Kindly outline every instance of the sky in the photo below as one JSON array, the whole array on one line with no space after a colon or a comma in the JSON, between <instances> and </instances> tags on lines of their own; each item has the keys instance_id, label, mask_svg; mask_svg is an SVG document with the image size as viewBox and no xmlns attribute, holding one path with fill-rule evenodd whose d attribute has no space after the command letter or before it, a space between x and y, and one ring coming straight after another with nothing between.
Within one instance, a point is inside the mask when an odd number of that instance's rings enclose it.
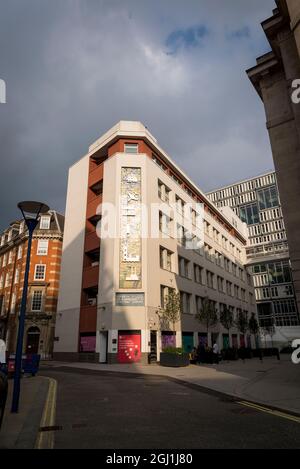
<instances>
[{"instance_id":1,"label":"sky","mask_svg":"<svg viewBox=\"0 0 300 469\"><path fill-rule=\"evenodd\" d=\"M271 15L276 3L272 0L0 0L0 79L6 80L7 102L0 105L0 229L6 228L10 222L19 217L17 203L21 200L40 200L63 213L65 208L68 168L86 153L89 145L120 120L138 120L145 124L161 146L204 192L274 169L263 105L244 71L255 64L256 58L270 49L259 23Z\"/></svg>"}]
</instances>

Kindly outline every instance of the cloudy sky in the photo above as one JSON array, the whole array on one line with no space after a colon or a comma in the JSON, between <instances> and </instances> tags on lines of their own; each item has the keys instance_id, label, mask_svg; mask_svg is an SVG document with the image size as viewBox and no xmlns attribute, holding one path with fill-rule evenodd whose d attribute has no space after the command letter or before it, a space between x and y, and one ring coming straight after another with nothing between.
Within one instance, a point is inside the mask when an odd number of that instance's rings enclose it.
<instances>
[{"instance_id":1,"label":"cloudy sky","mask_svg":"<svg viewBox=\"0 0 300 469\"><path fill-rule=\"evenodd\" d=\"M0 104L0 153L1 157L0 210L0 230L19 215L16 206L18 200L35 199L44 201L59 211L64 211L68 167L86 153L88 146L119 120L140 120L146 125L167 152L205 192L209 190L273 169L272 160L262 104L247 78L244 70L255 64L255 58L269 50L259 22L270 16L275 5L273 0L0 0L0 78L5 80L7 88L7 104Z\"/></svg>"}]
</instances>

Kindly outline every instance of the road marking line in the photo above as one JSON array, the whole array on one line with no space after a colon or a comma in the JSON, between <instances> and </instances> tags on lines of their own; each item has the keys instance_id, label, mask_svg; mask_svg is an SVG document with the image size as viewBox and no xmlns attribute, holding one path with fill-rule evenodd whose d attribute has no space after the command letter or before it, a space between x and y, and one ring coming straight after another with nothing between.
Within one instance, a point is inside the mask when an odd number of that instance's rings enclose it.
<instances>
[{"instance_id":1,"label":"road marking line","mask_svg":"<svg viewBox=\"0 0 300 469\"><path fill-rule=\"evenodd\" d=\"M55 425L56 403L57 385L57 381L51 378L44 378L49 380L49 387L46 401L43 412L42 418L40 424L40 428L47 427L51 427ZM48 432L39 432L35 445L35 449L54 449L54 431L50 431Z\"/></svg>"},{"instance_id":2,"label":"road marking line","mask_svg":"<svg viewBox=\"0 0 300 469\"><path fill-rule=\"evenodd\" d=\"M253 408L262 412L268 413L268 414L282 418L293 421L297 423L300 423L300 417L295 416L288 414L287 413L275 410L256 404L246 401L236 401L238 404L252 408Z\"/></svg>"}]
</instances>

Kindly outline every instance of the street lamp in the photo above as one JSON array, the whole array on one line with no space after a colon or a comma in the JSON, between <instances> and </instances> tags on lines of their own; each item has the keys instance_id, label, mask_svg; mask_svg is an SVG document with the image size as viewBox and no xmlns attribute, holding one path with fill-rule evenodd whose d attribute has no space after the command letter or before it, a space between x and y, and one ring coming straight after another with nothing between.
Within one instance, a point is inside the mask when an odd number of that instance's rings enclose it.
<instances>
[{"instance_id":1,"label":"street lamp","mask_svg":"<svg viewBox=\"0 0 300 469\"><path fill-rule=\"evenodd\" d=\"M19 318L19 322L17 344L15 359L14 384L11 412L13 413L17 413L19 408L20 383L22 364L23 339L25 322L28 286L28 282L30 263L31 246L33 233L39 221L39 216L41 213L45 213L49 211L49 207L43 203L31 201L23 201L18 204L18 207L21 211L26 225L28 229L28 244L24 280L22 298Z\"/></svg>"}]
</instances>

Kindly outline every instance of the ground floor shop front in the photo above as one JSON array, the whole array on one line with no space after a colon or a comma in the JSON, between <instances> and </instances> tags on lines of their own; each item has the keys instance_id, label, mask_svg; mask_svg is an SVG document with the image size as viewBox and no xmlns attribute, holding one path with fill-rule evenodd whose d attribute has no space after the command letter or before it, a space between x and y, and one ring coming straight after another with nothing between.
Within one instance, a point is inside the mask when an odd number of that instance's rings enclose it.
<instances>
[{"instance_id":1,"label":"ground floor shop front","mask_svg":"<svg viewBox=\"0 0 300 469\"><path fill-rule=\"evenodd\" d=\"M174 332L170 331L144 330L103 330L96 333L88 333L80 334L79 343L79 360L86 361L98 361L101 363L117 363L121 364L138 363L146 364L158 362L160 358L160 353L170 347L179 347L188 353L199 346L208 347L212 347L214 343L218 344L219 350L226 349L230 347L237 349L243 347L256 348L255 339L249 334L212 332L178 331Z\"/></svg>"}]
</instances>

